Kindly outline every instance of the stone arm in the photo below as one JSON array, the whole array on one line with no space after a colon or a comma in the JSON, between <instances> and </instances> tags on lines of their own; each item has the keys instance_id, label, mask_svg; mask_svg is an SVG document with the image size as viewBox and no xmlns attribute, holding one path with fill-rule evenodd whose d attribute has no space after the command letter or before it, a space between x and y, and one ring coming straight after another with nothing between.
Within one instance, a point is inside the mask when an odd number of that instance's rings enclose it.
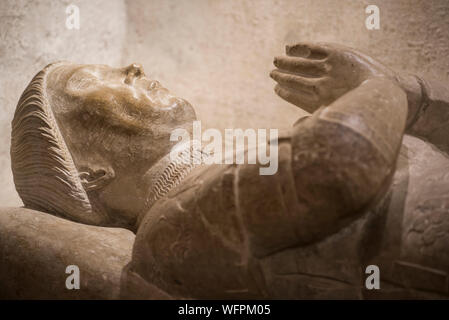
<instances>
[{"instance_id":1,"label":"stone arm","mask_svg":"<svg viewBox=\"0 0 449 320\"><path fill-rule=\"evenodd\" d=\"M239 180L250 180L239 188L245 224L251 239L251 252L258 257L263 257L286 248L311 243L319 240L337 231L355 219L386 191L393 173L405 126L407 111L407 102L405 93L398 85L386 78L375 78L367 80L326 107L319 108L312 116L295 123L289 143L280 142L279 171L274 178L263 177L249 178L249 166L240 169ZM245 204L245 198L251 197L252 185L260 189L266 188L269 192L259 200L264 206ZM274 209L275 197L284 204L284 211Z\"/></svg>"},{"instance_id":2,"label":"stone arm","mask_svg":"<svg viewBox=\"0 0 449 320\"><path fill-rule=\"evenodd\" d=\"M373 78L365 81L358 87L347 93L328 106L320 108L312 115L294 126L292 137L291 164L298 201L304 207L296 219L298 240L302 243L312 242L338 230L365 210L386 191L392 177L404 130L407 112L407 102L404 92L393 82L384 78Z\"/></svg>"},{"instance_id":3,"label":"stone arm","mask_svg":"<svg viewBox=\"0 0 449 320\"><path fill-rule=\"evenodd\" d=\"M287 55L275 58L275 64L278 68L270 74L278 83L275 89L276 93L286 100L308 111L313 112L312 116L302 119L294 125L290 144L291 164L291 173L296 199L296 203L280 224L292 225L294 236L289 243L280 237L276 238L263 234L261 228L255 249L256 255L262 255L290 246L306 244L320 239L338 230L363 212L380 197L389 185L390 179L393 174L407 119L408 108L406 92L397 81L394 73L368 56L349 48L331 44L298 44L287 48Z\"/></svg>"}]
</instances>

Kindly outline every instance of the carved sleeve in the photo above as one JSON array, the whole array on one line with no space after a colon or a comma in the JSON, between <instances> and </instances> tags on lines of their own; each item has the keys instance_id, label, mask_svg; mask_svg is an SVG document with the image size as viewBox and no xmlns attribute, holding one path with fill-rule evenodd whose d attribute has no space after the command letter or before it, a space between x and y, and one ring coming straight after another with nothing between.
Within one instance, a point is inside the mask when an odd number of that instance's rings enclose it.
<instances>
[{"instance_id":1,"label":"carved sleeve","mask_svg":"<svg viewBox=\"0 0 449 320\"><path fill-rule=\"evenodd\" d=\"M420 79L418 78L421 88L421 100L419 109L416 114L414 123L407 132L415 136L423 138L432 143L441 150L449 154L449 92L448 87L437 81Z\"/></svg>"}]
</instances>

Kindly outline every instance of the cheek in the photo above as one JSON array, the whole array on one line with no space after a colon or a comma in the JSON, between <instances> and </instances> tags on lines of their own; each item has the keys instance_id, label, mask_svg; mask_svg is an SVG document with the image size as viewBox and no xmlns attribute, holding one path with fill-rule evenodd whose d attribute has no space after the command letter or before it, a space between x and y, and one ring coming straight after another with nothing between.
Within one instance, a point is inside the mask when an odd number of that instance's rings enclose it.
<instances>
[{"instance_id":1,"label":"cheek","mask_svg":"<svg viewBox=\"0 0 449 320\"><path fill-rule=\"evenodd\" d=\"M142 121L149 120L157 116L158 112L158 108L153 105L142 91L129 86L124 87L110 88L109 87L107 91L109 96L109 100L114 109L114 112L120 114L120 116L137 121Z\"/></svg>"},{"instance_id":2,"label":"cheek","mask_svg":"<svg viewBox=\"0 0 449 320\"><path fill-rule=\"evenodd\" d=\"M157 107L152 106L145 97L144 94L133 88L126 85L124 86L107 86L99 87L94 90L90 90L83 99L84 111L85 116L90 119L89 124L95 126L101 123L109 127L116 132L125 132L132 134L151 136L157 139L164 139L168 143L170 134L175 128L184 127L191 128L196 116L193 108L186 100L179 99L175 107L165 108L161 106Z\"/></svg>"},{"instance_id":3,"label":"cheek","mask_svg":"<svg viewBox=\"0 0 449 320\"><path fill-rule=\"evenodd\" d=\"M109 119L114 120L120 119L129 120L135 116L139 116L142 112L142 101L134 96L134 93L128 88L101 87L87 93L84 99L84 104L85 110L91 114L95 114L101 116L107 120Z\"/></svg>"}]
</instances>

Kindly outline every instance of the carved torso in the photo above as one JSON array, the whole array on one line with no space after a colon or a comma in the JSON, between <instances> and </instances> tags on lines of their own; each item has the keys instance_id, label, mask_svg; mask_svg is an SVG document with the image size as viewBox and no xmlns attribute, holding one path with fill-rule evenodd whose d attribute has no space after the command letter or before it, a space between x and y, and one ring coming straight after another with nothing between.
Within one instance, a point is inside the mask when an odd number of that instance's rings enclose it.
<instances>
[{"instance_id":1,"label":"carved torso","mask_svg":"<svg viewBox=\"0 0 449 320\"><path fill-rule=\"evenodd\" d=\"M239 298L269 297L276 298L383 298L399 295L437 297L441 294L448 294L446 286L449 258L444 249L449 243L449 218L447 214L449 203L449 159L433 146L417 138L405 136L394 177L388 192L374 207L360 215L356 220L337 232L315 243L277 250L260 256L257 251L257 241L244 225L250 223L256 228L258 219L276 219L276 215L287 214L295 207L289 168L289 141L280 143L280 170L274 176L260 176L252 172L258 166L213 165L196 167L182 182L156 203L147 214L138 232L134 249L132 269L153 284L175 297L212 298L216 297ZM379 265L381 272L382 294L364 290L365 267L370 264ZM294 232L286 224L279 228L273 220L271 230L265 230L267 237L290 238ZM425 164L432 163L432 168Z\"/></svg>"}]
</instances>

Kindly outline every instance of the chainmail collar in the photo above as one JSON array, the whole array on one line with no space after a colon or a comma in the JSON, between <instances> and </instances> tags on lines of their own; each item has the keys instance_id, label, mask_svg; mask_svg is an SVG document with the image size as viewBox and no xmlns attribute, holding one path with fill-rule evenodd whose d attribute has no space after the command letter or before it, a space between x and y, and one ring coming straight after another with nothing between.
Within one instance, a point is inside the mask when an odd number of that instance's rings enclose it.
<instances>
[{"instance_id":1,"label":"chainmail collar","mask_svg":"<svg viewBox=\"0 0 449 320\"><path fill-rule=\"evenodd\" d=\"M169 164L161 172L155 181L145 201L144 212L141 213L138 218L138 225L145 214L154 204L157 201L167 194L175 187L180 184L187 175L195 168L202 164L205 158L208 154L198 148L194 142L192 143L188 143L184 146L179 148L176 156L170 158Z\"/></svg>"}]
</instances>

